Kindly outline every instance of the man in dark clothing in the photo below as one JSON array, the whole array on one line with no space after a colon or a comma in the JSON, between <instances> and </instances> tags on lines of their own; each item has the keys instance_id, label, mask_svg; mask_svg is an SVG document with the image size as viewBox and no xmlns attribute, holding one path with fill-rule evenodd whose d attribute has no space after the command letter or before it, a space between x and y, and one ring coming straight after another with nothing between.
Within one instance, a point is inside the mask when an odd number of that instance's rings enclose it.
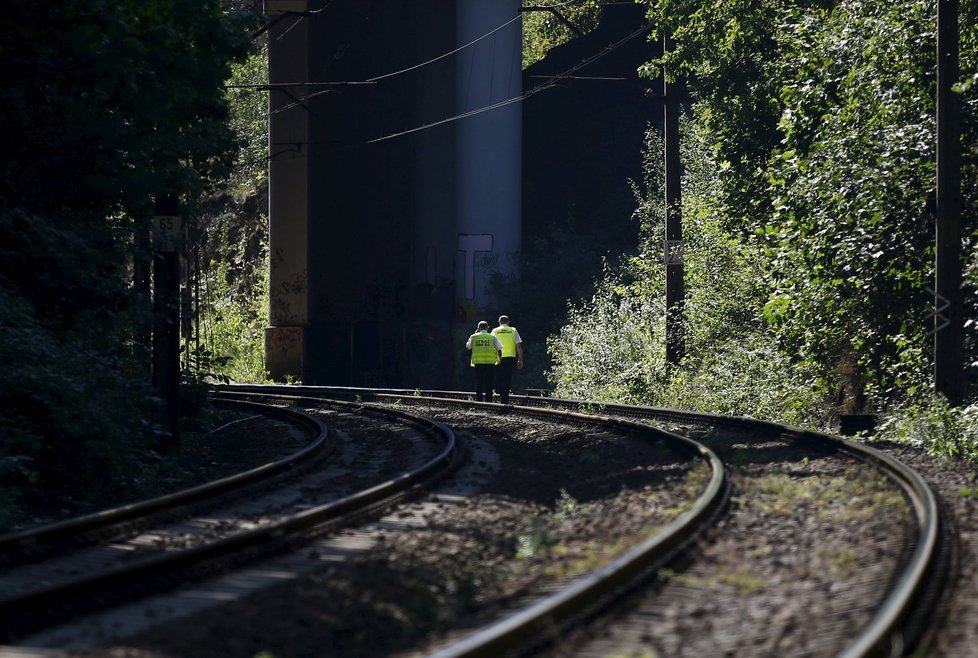
<instances>
[{"instance_id":1,"label":"man in dark clothing","mask_svg":"<svg viewBox=\"0 0 978 658\"><path fill-rule=\"evenodd\" d=\"M511 387L513 368L522 369L524 364L522 340L516 328L509 325L509 318L505 315L501 315L498 320L499 326L492 331L492 335L496 337L501 344L501 356L499 364L496 368L495 389L503 404L508 404Z\"/></svg>"}]
</instances>

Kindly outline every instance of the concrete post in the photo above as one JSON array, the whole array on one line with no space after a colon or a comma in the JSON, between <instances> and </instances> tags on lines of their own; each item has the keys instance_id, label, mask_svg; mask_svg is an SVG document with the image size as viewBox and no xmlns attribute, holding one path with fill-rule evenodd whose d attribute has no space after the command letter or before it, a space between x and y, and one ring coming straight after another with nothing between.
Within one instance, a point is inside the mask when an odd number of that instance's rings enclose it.
<instances>
[{"instance_id":1,"label":"concrete post","mask_svg":"<svg viewBox=\"0 0 978 658\"><path fill-rule=\"evenodd\" d=\"M684 244L682 229L681 194L682 167L680 160L680 132L679 128L680 108L677 82L668 80L667 72L663 71L664 124L663 137L664 141L665 199L665 240L664 259L666 270L666 362L671 365L679 365L685 353L685 309ZM672 46L671 38L663 37L663 51L668 52Z\"/></svg>"}]
</instances>

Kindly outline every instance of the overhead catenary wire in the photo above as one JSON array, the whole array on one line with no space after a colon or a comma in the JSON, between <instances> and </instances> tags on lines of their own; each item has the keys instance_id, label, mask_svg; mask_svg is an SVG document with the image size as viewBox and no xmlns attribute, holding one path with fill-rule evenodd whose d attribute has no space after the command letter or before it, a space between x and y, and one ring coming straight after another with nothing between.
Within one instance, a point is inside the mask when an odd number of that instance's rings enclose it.
<instances>
[{"instance_id":1,"label":"overhead catenary wire","mask_svg":"<svg viewBox=\"0 0 978 658\"><path fill-rule=\"evenodd\" d=\"M392 139L470 117L528 99L534 95L553 87L565 79L572 79L572 74L612 52L626 43L652 29L653 23L647 23L622 39L608 46L563 72L552 77L549 81L536 86L518 96L462 113L434 122L396 133L369 140L361 144L371 144Z\"/></svg>"},{"instance_id":2,"label":"overhead catenary wire","mask_svg":"<svg viewBox=\"0 0 978 658\"><path fill-rule=\"evenodd\" d=\"M305 101L324 94L330 93L335 90L329 89L316 92L295 100L291 103L287 105L268 112L265 116L268 117L288 110L298 106L301 106L305 108Z\"/></svg>"},{"instance_id":3,"label":"overhead catenary wire","mask_svg":"<svg viewBox=\"0 0 978 658\"><path fill-rule=\"evenodd\" d=\"M561 73L517 96L405 130L352 144L340 145L333 143L326 143L331 146L343 148L350 148L383 142L430 129L504 107L525 100L566 80L575 80L574 73L609 54L634 39L650 31L655 26L650 22L644 24L621 39L607 46ZM455 54L492 35L516 21L522 18L522 14L472 41L450 52L401 70L368 79L360 82L371 83L415 70ZM269 113L276 114L303 104L307 99L332 91L332 89L314 93L297 99L292 103ZM579 0L568 0L552 7L559 8L576 2ZM288 144L299 146L294 141ZM303 142L307 145L319 143ZM610 2L605 4L623 4Z\"/></svg>"},{"instance_id":4,"label":"overhead catenary wire","mask_svg":"<svg viewBox=\"0 0 978 658\"><path fill-rule=\"evenodd\" d=\"M522 19L522 12L528 7L521 7L521 11L518 15L488 32L467 43L452 50L420 63L400 70L366 79L367 82L373 82L403 74L416 70L454 55L463 50L475 45L483 40L493 36L513 23ZM539 7L543 9L551 10L558 9L573 4L577 4L581 0L566 0L553 6Z\"/></svg>"},{"instance_id":5,"label":"overhead catenary wire","mask_svg":"<svg viewBox=\"0 0 978 658\"><path fill-rule=\"evenodd\" d=\"M358 81L334 81L287 83L281 83L275 88L293 86L349 86L369 84L408 73L432 64L457 54L492 36L517 21L522 20L523 14L521 13L515 17L467 43L452 50L417 64L399 70ZM327 6L311 12L284 12L276 21L288 15L299 16L299 21L313 14L318 14L326 9ZM229 85L225 88L252 88L262 91L269 91L274 89L271 85ZM295 99L296 102L286 107L279 108L275 113L300 105L306 100L322 92ZM540 7L546 9L558 9L573 4L577 4L581 0L567 0L551 6ZM625 3L607 2L602 4L612 5ZM284 37L288 30L278 37ZM296 25L288 27L290 31Z\"/></svg>"},{"instance_id":6,"label":"overhead catenary wire","mask_svg":"<svg viewBox=\"0 0 978 658\"><path fill-rule=\"evenodd\" d=\"M366 82L374 82L407 73L421 68L456 54L472 46L493 35L517 21L522 19L522 15L517 15L512 19L495 28L489 32L453 50L413 66L386 74L366 79Z\"/></svg>"}]
</instances>

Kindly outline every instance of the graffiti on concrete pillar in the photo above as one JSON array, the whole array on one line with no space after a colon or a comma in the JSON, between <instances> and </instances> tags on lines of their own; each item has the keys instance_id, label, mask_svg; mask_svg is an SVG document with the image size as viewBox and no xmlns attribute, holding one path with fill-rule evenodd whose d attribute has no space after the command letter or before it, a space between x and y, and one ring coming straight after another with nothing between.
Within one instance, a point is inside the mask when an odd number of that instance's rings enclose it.
<instances>
[{"instance_id":1,"label":"graffiti on concrete pillar","mask_svg":"<svg viewBox=\"0 0 978 658\"><path fill-rule=\"evenodd\" d=\"M279 272L273 273L272 279L269 291L270 303L270 322L276 325L304 324L306 320L306 302L305 295L308 288L307 275L305 271L291 273L291 278L287 278Z\"/></svg>"},{"instance_id":2,"label":"graffiti on concrete pillar","mask_svg":"<svg viewBox=\"0 0 978 658\"><path fill-rule=\"evenodd\" d=\"M475 299L475 269L477 253L487 253L493 250L493 234L458 234L458 250L464 252L464 292L466 299Z\"/></svg>"},{"instance_id":3,"label":"graffiti on concrete pillar","mask_svg":"<svg viewBox=\"0 0 978 658\"><path fill-rule=\"evenodd\" d=\"M302 328L293 326L285 326L283 327L269 327L266 331L266 349L270 352L274 351L285 354L301 348L302 340Z\"/></svg>"}]
</instances>

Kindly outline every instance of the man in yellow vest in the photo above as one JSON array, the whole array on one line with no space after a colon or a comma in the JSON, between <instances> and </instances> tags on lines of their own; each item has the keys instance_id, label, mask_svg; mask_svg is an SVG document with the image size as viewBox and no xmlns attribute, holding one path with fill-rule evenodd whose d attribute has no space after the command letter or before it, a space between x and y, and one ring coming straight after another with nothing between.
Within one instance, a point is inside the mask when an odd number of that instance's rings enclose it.
<instances>
[{"instance_id":1,"label":"man in yellow vest","mask_svg":"<svg viewBox=\"0 0 978 658\"><path fill-rule=\"evenodd\" d=\"M501 315L498 320L499 326L492 331L492 335L498 339L502 346L502 352L500 362L496 370L495 390L499 394L502 404L508 404L514 366L519 369L523 369L524 361L522 340L516 328L509 325L509 316Z\"/></svg>"},{"instance_id":2,"label":"man in yellow vest","mask_svg":"<svg viewBox=\"0 0 978 658\"><path fill-rule=\"evenodd\" d=\"M480 321L477 327L477 331L469 337L465 347L471 351L470 365L475 368L476 380L476 401L492 402L492 391L494 370L502 353L503 347L499 339L490 333L488 322Z\"/></svg>"}]
</instances>

